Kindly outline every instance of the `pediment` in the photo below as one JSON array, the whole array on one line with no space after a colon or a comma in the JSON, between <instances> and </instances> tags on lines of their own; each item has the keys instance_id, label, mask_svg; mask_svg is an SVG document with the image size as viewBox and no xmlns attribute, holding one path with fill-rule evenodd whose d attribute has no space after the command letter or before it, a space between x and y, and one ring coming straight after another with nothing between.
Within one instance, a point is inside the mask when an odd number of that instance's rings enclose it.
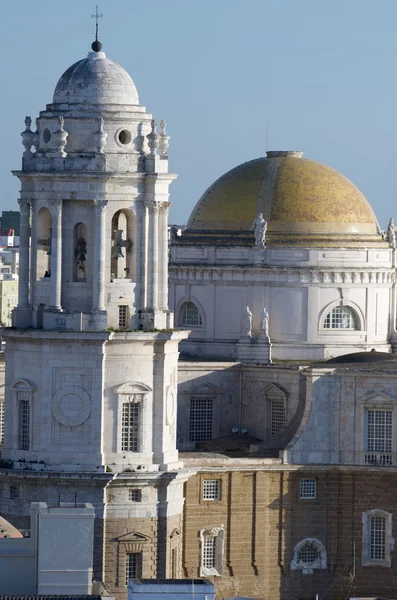
<instances>
[{"instance_id":1,"label":"pediment","mask_svg":"<svg viewBox=\"0 0 397 600\"><path fill-rule=\"evenodd\" d=\"M273 382L265 386L264 392L266 396L273 397L285 398L287 396L287 392L280 386L276 383Z\"/></svg>"},{"instance_id":2,"label":"pediment","mask_svg":"<svg viewBox=\"0 0 397 600\"><path fill-rule=\"evenodd\" d=\"M375 405L394 404L397 400L397 399L390 396L382 392L375 392L366 396L362 399L365 403L366 405L368 404Z\"/></svg>"},{"instance_id":3,"label":"pediment","mask_svg":"<svg viewBox=\"0 0 397 600\"><path fill-rule=\"evenodd\" d=\"M30 381L27 379L21 378L17 380L16 380L12 386L13 391L26 391L33 392L36 390L36 386Z\"/></svg>"},{"instance_id":4,"label":"pediment","mask_svg":"<svg viewBox=\"0 0 397 600\"><path fill-rule=\"evenodd\" d=\"M136 531L131 531L133 532L128 532L122 535L115 538L114 537L114 541L125 543L138 543L151 542L151 538L148 536L140 532Z\"/></svg>"},{"instance_id":5,"label":"pediment","mask_svg":"<svg viewBox=\"0 0 397 600\"><path fill-rule=\"evenodd\" d=\"M188 391L189 394L206 395L218 395L222 394L222 390L216 386L210 383L203 383L203 384L190 388Z\"/></svg>"},{"instance_id":6,"label":"pediment","mask_svg":"<svg viewBox=\"0 0 397 600\"><path fill-rule=\"evenodd\" d=\"M150 392L153 390L145 384L138 382L125 382L115 388L116 394L122 395L145 394Z\"/></svg>"}]
</instances>

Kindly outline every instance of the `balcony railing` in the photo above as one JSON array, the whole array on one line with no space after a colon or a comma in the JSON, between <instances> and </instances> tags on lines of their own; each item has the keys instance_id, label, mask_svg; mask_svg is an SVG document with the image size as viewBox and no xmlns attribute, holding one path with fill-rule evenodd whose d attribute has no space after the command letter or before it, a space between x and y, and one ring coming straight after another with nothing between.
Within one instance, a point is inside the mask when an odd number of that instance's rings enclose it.
<instances>
[{"instance_id":1,"label":"balcony railing","mask_svg":"<svg viewBox=\"0 0 397 600\"><path fill-rule=\"evenodd\" d=\"M365 452L365 465L382 466L392 466L397 463L393 458L393 453L389 452Z\"/></svg>"}]
</instances>

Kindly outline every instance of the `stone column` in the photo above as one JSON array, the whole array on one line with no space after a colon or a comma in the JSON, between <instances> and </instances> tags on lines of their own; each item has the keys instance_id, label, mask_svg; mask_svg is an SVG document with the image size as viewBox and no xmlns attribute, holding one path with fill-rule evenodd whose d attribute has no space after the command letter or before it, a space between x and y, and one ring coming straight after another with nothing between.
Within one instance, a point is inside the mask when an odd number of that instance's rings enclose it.
<instances>
[{"instance_id":1,"label":"stone column","mask_svg":"<svg viewBox=\"0 0 397 600\"><path fill-rule=\"evenodd\" d=\"M159 270L159 279L158 302L159 307L163 309L168 309L168 272L169 254L168 231L168 215L170 203L168 202L163 202L160 208L159 219L160 237Z\"/></svg>"},{"instance_id":2,"label":"stone column","mask_svg":"<svg viewBox=\"0 0 397 600\"><path fill-rule=\"evenodd\" d=\"M155 203L151 203L149 206L149 258L148 297L148 308L155 310L158 306L158 276L159 254L158 224L159 220L159 206Z\"/></svg>"},{"instance_id":3,"label":"stone column","mask_svg":"<svg viewBox=\"0 0 397 600\"><path fill-rule=\"evenodd\" d=\"M32 202L31 223L31 236L30 245L31 249L30 266L30 303L33 308L35 301L35 285L37 278L37 231L38 211L37 207L36 202Z\"/></svg>"},{"instance_id":4,"label":"stone column","mask_svg":"<svg viewBox=\"0 0 397 600\"><path fill-rule=\"evenodd\" d=\"M93 264L93 311L105 311L105 291L106 275L105 271L106 257L106 248L105 217L106 215L105 208L107 204L107 200L100 199L102 200L94 200L95 210L95 238Z\"/></svg>"},{"instance_id":5,"label":"stone column","mask_svg":"<svg viewBox=\"0 0 397 600\"><path fill-rule=\"evenodd\" d=\"M20 235L19 258L19 274L18 297L18 308L25 308L29 306L29 248L30 226L29 220L30 216L30 206L27 200L23 199L18 200L20 208Z\"/></svg>"},{"instance_id":6,"label":"stone column","mask_svg":"<svg viewBox=\"0 0 397 600\"><path fill-rule=\"evenodd\" d=\"M57 310L61 310L61 298L62 276L62 199L57 198L50 201L52 209L52 229L51 252L51 269L52 297L51 306Z\"/></svg>"},{"instance_id":7,"label":"stone column","mask_svg":"<svg viewBox=\"0 0 397 600\"><path fill-rule=\"evenodd\" d=\"M142 231L141 232L142 236L141 241L142 244L140 256L140 263L138 266L141 272L141 293L140 298L141 304L140 309L144 310L147 306L148 300L147 288L148 282L148 267L147 263L148 257L148 209L147 205L143 203L142 206L142 216L141 221L138 226L140 226Z\"/></svg>"}]
</instances>

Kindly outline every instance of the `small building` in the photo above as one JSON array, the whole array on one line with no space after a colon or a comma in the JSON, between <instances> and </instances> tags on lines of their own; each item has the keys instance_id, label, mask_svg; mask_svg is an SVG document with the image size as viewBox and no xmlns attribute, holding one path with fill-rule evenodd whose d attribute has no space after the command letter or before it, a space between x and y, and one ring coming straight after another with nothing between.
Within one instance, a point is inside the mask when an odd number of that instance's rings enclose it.
<instances>
[{"instance_id":1,"label":"small building","mask_svg":"<svg viewBox=\"0 0 397 600\"><path fill-rule=\"evenodd\" d=\"M128 600L168 600L206 600L215 600L215 591L214 584L205 579L144 579L140 580L136 579L130 579L128 587Z\"/></svg>"},{"instance_id":2,"label":"small building","mask_svg":"<svg viewBox=\"0 0 397 600\"><path fill-rule=\"evenodd\" d=\"M2 518L0 522L0 529L7 530L9 535L0 536L0 595L69 595L90 595L92 590L93 531L94 527L94 509L92 504L49 506L45 503L31 503L31 527L30 536L24 537Z\"/></svg>"}]
</instances>

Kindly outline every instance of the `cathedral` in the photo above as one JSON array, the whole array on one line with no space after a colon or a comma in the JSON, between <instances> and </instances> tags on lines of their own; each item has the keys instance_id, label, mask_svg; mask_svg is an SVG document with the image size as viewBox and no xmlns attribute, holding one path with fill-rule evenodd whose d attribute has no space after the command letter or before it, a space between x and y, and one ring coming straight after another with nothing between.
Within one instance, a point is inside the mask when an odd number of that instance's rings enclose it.
<instances>
[{"instance_id":1,"label":"cathedral","mask_svg":"<svg viewBox=\"0 0 397 600\"><path fill-rule=\"evenodd\" d=\"M56 84L53 98L34 122L27 116L22 137L24 149L21 169L13 172L20 182L20 265L18 305L13 312L13 326L6 330L4 401L0 400L0 418L4 415L0 468L0 514L20 529L29 527L31 501L66 507L90 501L95 508L93 579L104 582L118 600L126 600L129 578L205 578L214 582L218 599L242 596L258 599L343 600L350 597L390 596L396 593L397 473L396 234L392 218L386 232L381 230L371 206L359 190L341 174L294 151L270 151L221 175L193 206L186 228L169 227L170 186L177 176L168 172L169 136L163 119L158 124L142 104L130 74L107 57L97 39L87 57L69 67Z\"/></svg>"}]
</instances>

